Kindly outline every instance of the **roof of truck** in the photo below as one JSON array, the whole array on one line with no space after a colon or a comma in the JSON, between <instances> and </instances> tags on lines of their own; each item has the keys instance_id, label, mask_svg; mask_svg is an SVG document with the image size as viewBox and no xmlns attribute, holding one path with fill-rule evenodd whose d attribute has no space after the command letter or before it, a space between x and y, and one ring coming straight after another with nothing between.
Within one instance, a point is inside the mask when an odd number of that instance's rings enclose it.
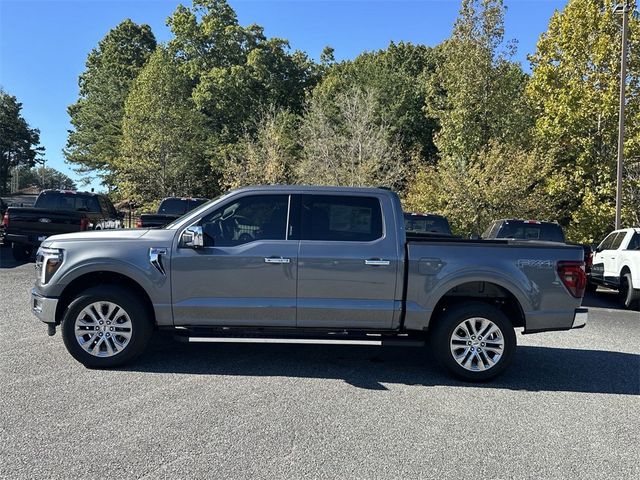
<instances>
[{"instance_id":1,"label":"roof of truck","mask_svg":"<svg viewBox=\"0 0 640 480\"><path fill-rule=\"evenodd\" d=\"M234 192L253 191L274 191L301 192L317 192L366 193L391 193L396 194L391 190L386 188L366 187L324 186L301 185L261 185L257 186L249 186L234 190Z\"/></svg>"}]
</instances>

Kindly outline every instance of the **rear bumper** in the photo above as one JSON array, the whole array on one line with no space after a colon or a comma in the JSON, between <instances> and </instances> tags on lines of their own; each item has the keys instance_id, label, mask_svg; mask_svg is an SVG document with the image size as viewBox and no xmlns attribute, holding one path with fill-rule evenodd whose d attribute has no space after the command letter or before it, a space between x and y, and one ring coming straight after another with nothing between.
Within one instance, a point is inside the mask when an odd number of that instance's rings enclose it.
<instances>
[{"instance_id":1,"label":"rear bumper","mask_svg":"<svg viewBox=\"0 0 640 480\"><path fill-rule=\"evenodd\" d=\"M585 327L588 320L588 309L583 307L579 307L571 311L550 312L530 314L526 315L526 327L523 333L525 334L555 331L563 331Z\"/></svg>"},{"instance_id":2,"label":"rear bumper","mask_svg":"<svg viewBox=\"0 0 640 480\"><path fill-rule=\"evenodd\" d=\"M38 240L39 237L47 237L44 235L25 235L11 234L7 233L5 236L4 241L19 244L29 245L35 247L41 244L42 240Z\"/></svg>"},{"instance_id":3,"label":"rear bumper","mask_svg":"<svg viewBox=\"0 0 640 480\"><path fill-rule=\"evenodd\" d=\"M54 324L56 323L56 312L58 300L57 298L46 297L39 295L33 288L31 292L30 305L31 311L38 319L45 323Z\"/></svg>"}]
</instances>

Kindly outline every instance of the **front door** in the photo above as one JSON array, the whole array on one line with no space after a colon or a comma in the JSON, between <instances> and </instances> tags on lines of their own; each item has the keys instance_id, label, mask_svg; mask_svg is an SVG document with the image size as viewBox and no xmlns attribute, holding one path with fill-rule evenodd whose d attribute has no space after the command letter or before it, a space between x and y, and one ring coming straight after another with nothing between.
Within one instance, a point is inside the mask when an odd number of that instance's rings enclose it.
<instances>
[{"instance_id":1,"label":"front door","mask_svg":"<svg viewBox=\"0 0 640 480\"><path fill-rule=\"evenodd\" d=\"M207 213L197 224L203 227L205 246L197 249L176 247L171 260L171 276L174 325L241 326L267 326L290 327L296 325L296 296L298 240L288 240L288 226L290 194L241 194L227 200L224 204Z\"/></svg>"},{"instance_id":2,"label":"front door","mask_svg":"<svg viewBox=\"0 0 640 480\"><path fill-rule=\"evenodd\" d=\"M380 201L387 201L387 197L323 194L303 195L301 209L302 229L298 265L298 326L305 327L365 329L391 329L395 309L399 308L399 301L395 297L399 255L394 225L384 225Z\"/></svg>"}]
</instances>

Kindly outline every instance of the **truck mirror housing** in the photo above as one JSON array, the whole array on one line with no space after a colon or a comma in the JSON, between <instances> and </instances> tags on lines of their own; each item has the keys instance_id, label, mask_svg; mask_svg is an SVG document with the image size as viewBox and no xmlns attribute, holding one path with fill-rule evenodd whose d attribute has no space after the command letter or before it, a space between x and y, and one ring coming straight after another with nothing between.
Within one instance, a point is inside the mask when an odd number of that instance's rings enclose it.
<instances>
[{"instance_id":1,"label":"truck mirror housing","mask_svg":"<svg viewBox=\"0 0 640 480\"><path fill-rule=\"evenodd\" d=\"M203 232L203 228L200 226L188 226L182 234L180 243L182 247L198 249L204 246Z\"/></svg>"}]
</instances>

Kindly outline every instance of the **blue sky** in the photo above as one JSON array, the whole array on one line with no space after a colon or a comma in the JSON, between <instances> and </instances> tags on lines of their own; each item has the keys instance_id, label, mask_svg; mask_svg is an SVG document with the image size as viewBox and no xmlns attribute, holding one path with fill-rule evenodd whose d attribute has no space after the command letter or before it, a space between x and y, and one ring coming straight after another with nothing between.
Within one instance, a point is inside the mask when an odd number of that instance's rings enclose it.
<instances>
[{"instance_id":1,"label":"blue sky","mask_svg":"<svg viewBox=\"0 0 640 480\"><path fill-rule=\"evenodd\" d=\"M159 41L167 41L171 35L165 24L166 19L180 2L175 0L0 0L0 86L23 102L23 114L30 125L41 130L41 142L46 148L47 165L63 171L74 179L79 179L64 161L62 152L70 126L66 107L75 101L78 93L77 80L84 67L87 54L108 31L126 18L150 25ZM289 39L292 49L301 49L317 60L325 44L333 46L337 60L353 58L362 52L385 48L391 40L435 45L448 37L460 5L460 0L345 1L341 0L230 0L242 25L256 23L263 26L267 35ZM533 52L539 35L546 30L552 12L565 6L567 0L504 0L508 8L506 18L506 38L518 40L517 59L528 69L527 54Z\"/></svg>"}]
</instances>

